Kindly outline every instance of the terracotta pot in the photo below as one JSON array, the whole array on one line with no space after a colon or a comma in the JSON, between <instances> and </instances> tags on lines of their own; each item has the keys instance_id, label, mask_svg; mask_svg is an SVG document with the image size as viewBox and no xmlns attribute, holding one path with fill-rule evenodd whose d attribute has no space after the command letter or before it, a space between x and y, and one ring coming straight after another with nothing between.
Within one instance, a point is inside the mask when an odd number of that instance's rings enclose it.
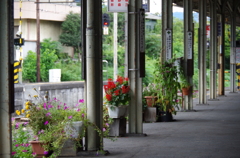
<instances>
[{"instance_id":1,"label":"terracotta pot","mask_svg":"<svg viewBox=\"0 0 240 158\"><path fill-rule=\"evenodd\" d=\"M43 145L45 144L40 141L31 141L29 142L32 146L32 149L35 154L36 152L36 158L42 158L43 156L48 157L52 154L52 152L44 153L44 150L45 152Z\"/></svg>"},{"instance_id":2,"label":"terracotta pot","mask_svg":"<svg viewBox=\"0 0 240 158\"><path fill-rule=\"evenodd\" d=\"M155 105L158 98L157 96L145 96L144 99L145 97L148 107L153 107Z\"/></svg>"},{"instance_id":3,"label":"terracotta pot","mask_svg":"<svg viewBox=\"0 0 240 158\"><path fill-rule=\"evenodd\" d=\"M189 95L189 94L191 91L191 86L187 87L182 88L182 94L185 95Z\"/></svg>"}]
</instances>

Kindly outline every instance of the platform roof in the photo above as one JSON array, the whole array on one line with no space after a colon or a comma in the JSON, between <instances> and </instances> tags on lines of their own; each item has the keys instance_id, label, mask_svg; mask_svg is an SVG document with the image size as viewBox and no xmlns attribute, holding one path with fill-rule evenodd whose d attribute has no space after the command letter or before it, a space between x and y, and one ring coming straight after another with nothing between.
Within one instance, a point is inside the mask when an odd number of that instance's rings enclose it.
<instances>
[{"instance_id":1,"label":"platform roof","mask_svg":"<svg viewBox=\"0 0 240 158\"><path fill-rule=\"evenodd\" d=\"M224 8L224 12L223 12L225 15L226 23L230 23L231 21L231 17L233 13L233 11L235 6L237 10L236 19L236 25L239 26L240 26L240 0L217 0L217 14L221 14L221 13L222 8ZM201 0L192 0L193 4L193 9L194 11L199 12L199 1ZM213 3L212 0L207 0L206 5L207 3L207 16L210 16L210 4ZM173 0L173 3L175 3L175 5L179 7L183 7L183 0Z\"/></svg>"}]
</instances>

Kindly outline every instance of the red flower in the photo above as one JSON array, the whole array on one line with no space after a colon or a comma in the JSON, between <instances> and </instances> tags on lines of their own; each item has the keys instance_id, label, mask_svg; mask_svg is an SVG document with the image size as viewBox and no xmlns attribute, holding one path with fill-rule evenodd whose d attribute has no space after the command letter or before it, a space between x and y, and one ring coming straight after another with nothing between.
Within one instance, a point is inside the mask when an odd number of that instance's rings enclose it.
<instances>
[{"instance_id":1,"label":"red flower","mask_svg":"<svg viewBox=\"0 0 240 158\"><path fill-rule=\"evenodd\" d=\"M109 101L113 100L112 99L112 95L108 94L106 94L106 99Z\"/></svg>"},{"instance_id":2,"label":"red flower","mask_svg":"<svg viewBox=\"0 0 240 158\"><path fill-rule=\"evenodd\" d=\"M122 86L122 93L125 94L129 92L130 88L129 86Z\"/></svg>"},{"instance_id":3,"label":"red flower","mask_svg":"<svg viewBox=\"0 0 240 158\"><path fill-rule=\"evenodd\" d=\"M116 88L116 86L114 82L113 83L112 79L108 79L108 83L107 86L108 84L108 89L112 89Z\"/></svg>"},{"instance_id":4,"label":"red flower","mask_svg":"<svg viewBox=\"0 0 240 158\"><path fill-rule=\"evenodd\" d=\"M114 92L116 96L118 96L120 92L120 89L116 90Z\"/></svg>"},{"instance_id":5,"label":"red flower","mask_svg":"<svg viewBox=\"0 0 240 158\"><path fill-rule=\"evenodd\" d=\"M124 80L124 78L120 76L117 77L117 82L120 84L122 84Z\"/></svg>"}]
</instances>

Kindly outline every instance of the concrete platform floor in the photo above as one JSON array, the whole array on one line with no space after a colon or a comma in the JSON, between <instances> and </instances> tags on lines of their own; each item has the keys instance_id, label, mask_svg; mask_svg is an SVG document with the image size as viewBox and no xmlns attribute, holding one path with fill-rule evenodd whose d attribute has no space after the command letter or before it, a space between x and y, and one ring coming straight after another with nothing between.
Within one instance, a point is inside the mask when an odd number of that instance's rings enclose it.
<instances>
[{"instance_id":1,"label":"concrete platform floor","mask_svg":"<svg viewBox=\"0 0 240 158\"><path fill-rule=\"evenodd\" d=\"M144 137L130 136L132 137L121 137L116 140L118 141L113 142L107 139L104 140L104 149L109 151L110 154L106 156L99 155L90 157L125 158L240 158L240 93L232 93L226 92L226 95L217 97L218 101L207 101L208 105L197 105L199 100L194 100L194 105L193 109L197 111L187 112L179 112L173 117L177 121L171 122L143 123L143 132L148 135Z\"/></svg>"}]
</instances>

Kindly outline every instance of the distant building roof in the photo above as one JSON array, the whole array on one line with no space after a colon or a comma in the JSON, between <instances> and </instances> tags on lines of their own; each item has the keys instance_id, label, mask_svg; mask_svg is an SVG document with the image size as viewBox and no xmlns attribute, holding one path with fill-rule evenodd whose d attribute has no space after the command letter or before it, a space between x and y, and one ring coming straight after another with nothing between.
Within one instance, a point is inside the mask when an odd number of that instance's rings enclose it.
<instances>
[{"instance_id":1,"label":"distant building roof","mask_svg":"<svg viewBox=\"0 0 240 158\"><path fill-rule=\"evenodd\" d=\"M40 9L40 20L59 21L64 21L67 15L71 12L76 13L80 13L81 9L79 6L65 5L53 3L40 3L39 7ZM36 3L32 1L23 1L22 4L22 19L36 19ZM15 1L14 4L14 19L19 19L20 14L20 2Z\"/></svg>"},{"instance_id":2,"label":"distant building roof","mask_svg":"<svg viewBox=\"0 0 240 158\"><path fill-rule=\"evenodd\" d=\"M147 13L145 17L147 19L160 20L161 18L161 17L153 14Z\"/></svg>"}]
</instances>

